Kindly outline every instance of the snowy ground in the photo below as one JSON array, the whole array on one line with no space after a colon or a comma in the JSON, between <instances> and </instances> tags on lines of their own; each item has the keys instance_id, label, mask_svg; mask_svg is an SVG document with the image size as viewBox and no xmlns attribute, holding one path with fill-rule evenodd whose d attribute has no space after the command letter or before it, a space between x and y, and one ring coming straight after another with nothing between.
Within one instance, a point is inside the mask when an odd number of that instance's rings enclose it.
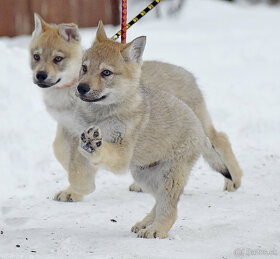
<instances>
[{"instance_id":1,"label":"snowy ground","mask_svg":"<svg viewBox=\"0 0 280 259\"><path fill-rule=\"evenodd\" d=\"M29 35L10 39L0 37L0 194L0 258L191 258L234 258L243 254L255 258L280 258L280 133L280 82L279 78L280 58L280 19L279 8L272 9L264 5L254 7L236 6L217 1L189 0L179 17L156 19L149 15L127 33L130 39L143 34L148 36L145 58L165 61L184 66L195 74L203 91L216 126L228 133L234 150L244 171L243 186L235 193L222 192L223 178L214 172L200 159L196 165L179 203L178 219L165 240L153 240L137 239L134 233L130 233L130 227L151 209L153 202L151 195L128 192L127 187L132 182L130 174L119 176L103 171L98 174L96 182L97 190L79 203L60 203L52 200L53 193L67 186L66 174L54 157L51 146L55 133L55 123L46 112L41 98L40 89L32 83L28 52ZM94 38L94 29L82 30L83 44L87 48ZM118 29L108 26L107 31L110 36ZM139 3L139 9L132 9L131 17L142 7ZM267 251L272 255L258 255Z\"/></svg>"}]
</instances>

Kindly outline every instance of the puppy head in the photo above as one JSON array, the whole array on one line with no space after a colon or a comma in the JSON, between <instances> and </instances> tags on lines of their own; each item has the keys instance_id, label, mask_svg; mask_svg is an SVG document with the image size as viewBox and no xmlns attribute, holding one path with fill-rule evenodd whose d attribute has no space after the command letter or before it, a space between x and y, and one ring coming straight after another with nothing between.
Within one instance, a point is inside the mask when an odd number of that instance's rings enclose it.
<instances>
[{"instance_id":1,"label":"puppy head","mask_svg":"<svg viewBox=\"0 0 280 259\"><path fill-rule=\"evenodd\" d=\"M73 24L63 24L55 25L46 23L38 14L34 14L35 26L32 36L32 39L30 44L31 66L33 73L33 79L34 83L43 88L53 87L58 88L62 88L78 79L79 72L81 64L82 50L80 43L80 37L77 25Z\"/></svg>"},{"instance_id":2,"label":"puppy head","mask_svg":"<svg viewBox=\"0 0 280 259\"><path fill-rule=\"evenodd\" d=\"M101 104L110 104L120 102L134 92L139 84L141 71L142 57L146 41L146 37L140 37L127 44L123 44L115 42L107 38L102 22L99 22L95 40L91 48L86 51L83 57L82 66L80 73L80 82L77 88L76 94L84 101L91 102L95 102Z\"/></svg>"}]
</instances>

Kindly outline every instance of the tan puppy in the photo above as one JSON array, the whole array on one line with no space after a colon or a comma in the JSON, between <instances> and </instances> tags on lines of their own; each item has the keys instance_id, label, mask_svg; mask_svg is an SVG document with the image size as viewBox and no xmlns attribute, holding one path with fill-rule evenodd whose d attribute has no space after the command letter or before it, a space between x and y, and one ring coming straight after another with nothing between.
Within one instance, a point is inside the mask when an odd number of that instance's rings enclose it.
<instances>
[{"instance_id":1,"label":"tan puppy","mask_svg":"<svg viewBox=\"0 0 280 259\"><path fill-rule=\"evenodd\" d=\"M89 127L82 133L78 150L88 161L92 167L107 169L114 172L124 172L129 168L135 180L143 190L152 194L156 200L156 204L150 213L141 221L131 228L133 232L138 233L138 237L151 238L165 238L176 219L177 211L177 204L184 187L191 168L201 154L213 168L224 175L232 184L232 177L222 157L211 143L205 134L202 124L190 107L174 96L169 94L158 87L146 84L141 79L142 56L146 41L146 37L140 37L127 44L116 43L107 38L101 22L98 28L95 42L92 47L85 52L80 77L80 82L77 88L77 96L84 101L89 113L94 113L93 126ZM87 114L81 114L81 121L85 120Z\"/></svg>"},{"instance_id":2,"label":"tan puppy","mask_svg":"<svg viewBox=\"0 0 280 259\"><path fill-rule=\"evenodd\" d=\"M55 25L46 23L42 18L35 14L35 27L30 45L31 65L33 72L33 79L34 83L43 88L44 101L48 111L57 122L57 134L53 145L55 154L58 160L68 173L68 177L70 184L68 188L59 192L55 195L55 199L62 201L76 201L81 200L83 196L94 191L95 187L94 180L97 169L91 166L88 162L77 150L80 133L87 127L94 123L95 119L95 113L91 111L92 107L75 96L75 91L81 65L82 51L78 29L76 25L72 24L63 24ZM202 96L193 76L183 68L168 64L159 62L149 61L151 62L144 62L142 66L141 81L149 88L163 90L187 103L199 119L205 132L227 166L233 181L225 179L225 190L232 191L240 186L242 172L239 167L226 136L222 133L216 132L213 126ZM137 185L133 184L130 189L139 191L141 189Z\"/></svg>"}]
</instances>

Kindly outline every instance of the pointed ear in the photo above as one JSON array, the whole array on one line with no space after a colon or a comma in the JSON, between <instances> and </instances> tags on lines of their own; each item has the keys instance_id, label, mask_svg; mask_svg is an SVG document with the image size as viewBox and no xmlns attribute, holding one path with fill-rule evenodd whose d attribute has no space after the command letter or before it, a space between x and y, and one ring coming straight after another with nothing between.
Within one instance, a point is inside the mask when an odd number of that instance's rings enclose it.
<instances>
[{"instance_id":1,"label":"pointed ear","mask_svg":"<svg viewBox=\"0 0 280 259\"><path fill-rule=\"evenodd\" d=\"M136 62L140 62L142 61L142 57L144 50L146 42L146 38L144 35L133 40L132 42L128 43L122 51L122 55L126 61L130 62L132 61Z\"/></svg>"},{"instance_id":2,"label":"pointed ear","mask_svg":"<svg viewBox=\"0 0 280 259\"><path fill-rule=\"evenodd\" d=\"M46 25L46 22L36 13L34 13L34 30L32 34L32 37L36 37L40 35L44 30Z\"/></svg>"},{"instance_id":3,"label":"pointed ear","mask_svg":"<svg viewBox=\"0 0 280 259\"><path fill-rule=\"evenodd\" d=\"M66 41L70 42L71 40L80 41L80 36L78 28L79 27L75 24L72 23L68 24L60 24L59 27L59 33Z\"/></svg>"},{"instance_id":4,"label":"pointed ear","mask_svg":"<svg viewBox=\"0 0 280 259\"><path fill-rule=\"evenodd\" d=\"M100 20L98 24L98 26L96 34L96 40L94 41L100 42L104 41L108 39L106 34L104 28L102 21Z\"/></svg>"}]
</instances>

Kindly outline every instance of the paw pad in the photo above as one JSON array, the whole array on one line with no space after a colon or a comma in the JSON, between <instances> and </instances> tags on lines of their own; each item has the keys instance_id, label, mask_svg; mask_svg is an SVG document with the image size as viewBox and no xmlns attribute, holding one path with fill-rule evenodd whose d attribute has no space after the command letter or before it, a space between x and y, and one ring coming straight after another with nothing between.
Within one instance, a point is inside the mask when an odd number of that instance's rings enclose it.
<instances>
[{"instance_id":1,"label":"paw pad","mask_svg":"<svg viewBox=\"0 0 280 259\"><path fill-rule=\"evenodd\" d=\"M101 147L102 143L101 131L100 130L98 127L94 127L92 126L85 130L81 135L81 147L86 151L89 153L93 153L94 152L99 148Z\"/></svg>"}]
</instances>

